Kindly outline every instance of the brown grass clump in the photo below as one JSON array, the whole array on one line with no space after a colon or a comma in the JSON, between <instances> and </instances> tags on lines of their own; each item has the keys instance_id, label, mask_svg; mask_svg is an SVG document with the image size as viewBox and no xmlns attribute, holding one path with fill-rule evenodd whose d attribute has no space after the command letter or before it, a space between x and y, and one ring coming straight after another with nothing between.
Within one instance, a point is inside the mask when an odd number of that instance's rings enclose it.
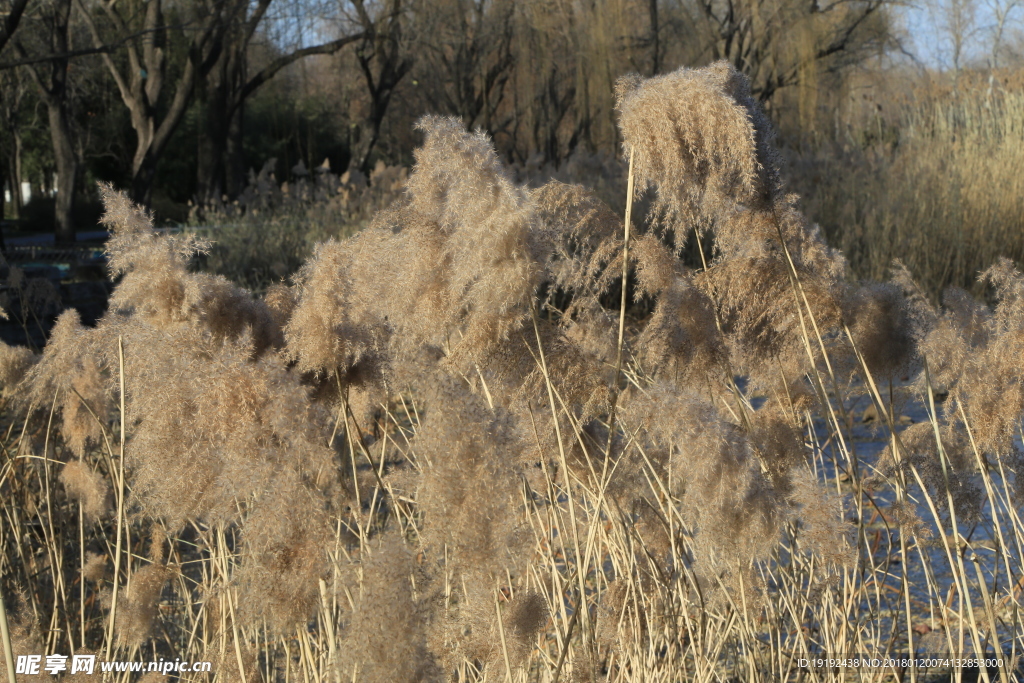
<instances>
[{"instance_id":1,"label":"brown grass clump","mask_svg":"<svg viewBox=\"0 0 1024 683\"><path fill-rule=\"evenodd\" d=\"M127 462L135 470L135 490L150 513L167 519L174 528L190 518L237 520L239 506L251 492L267 489L282 470L312 480L333 458L322 430L327 420L314 417L319 409L309 403L308 393L276 355L252 361L254 347L245 340L220 344L201 332L191 331L156 338L149 334L126 338L127 364L157 343L167 349L164 355L149 361L149 368L137 363L135 379L129 387L136 423ZM167 393L161 396L148 390L153 382L160 382ZM198 350L207 357L198 362L190 355ZM287 443L287 459L280 449ZM321 475L320 486L329 486ZM166 396L176 397L169 404Z\"/></svg>"},{"instance_id":2,"label":"brown grass clump","mask_svg":"<svg viewBox=\"0 0 1024 683\"><path fill-rule=\"evenodd\" d=\"M950 398L945 414L947 434L961 450L967 450L971 438L981 452L997 455L1013 455L1019 450L1012 441L1019 434L1021 415L1024 411L1024 388L1018 371L1021 355L1024 349L1024 278L1008 259L1002 259L979 277L992 288L997 303L992 310L971 298L960 288L951 288L944 293L942 310L938 310L919 297L914 299L916 330L923 357L928 364L930 387L922 374L918 383L922 392ZM965 422L970 427L970 438L954 426ZM973 471L975 463L974 455L967 455L965 467ZM950 451L956 453L958 449L955 445Z\"/></svg>"},{"instance_id":3,"label":"brown grass clump","mask_svg":"<svg viewBox=\"0 0 1024 683\"><path fill-rule=\"evenodd\" d=\"M65 395L65 399L61 408L62 420L62 432L68 445L76 455L83 456L88 444L99 445L111 412L110 400L107 394L108 385L94 359L87 358L81 363L80 371L72 377L70 389Z\"/></svg>"},{"instance_id":4,"label":"brown grass clump","mask_svg":"<svg viewBox=\"0 0 1024 683\"><path fill-rule=\"evenodd\" d=\"M759 209L771 204L779 190L776 156L771 146L771 126L751 97L747 78L722 60L704 69L683 69L647 80L635 76L622 79L616 85L617 108L626 149L635 155L635 171L641 188L650 183L658 188L658 208L677 226L676 247L680 249L691 226L710 227L707 222L740 204Z\"/></svg>"},{"instance_id":5,"label":"brown grass clump","mask_svg":"<svg viewBox=\"0 0 1024 683\"><path fill-rule=\"evenodd\" d=\"M426 134L425 146L417 152L417 165L408 182L409 202L379 216L368 229L343 246L331 242L323 245L299 275L299 300L286 332L290 352L302 369L330 373L336 369L368 375L398 371L393 365L382 366L386 345L447 346L446 356L460 367L507 338L529 312L528 304L536 283L536 268L527 253L526 233L534 217L527 193L512 183L485 136L468 136L454 120L429 117L419 124ZM458 338L450 339L450 330L459 328Z\"/></svg>"},{"instance_id":6,"label":"brown grass clump","mask_svg":"<svg viewBox=\"0 0 1024 683\"><path fill-rule=\"evenodd\" d=\"M10 395L11 390L22 380L33 363L37 360L37 356L29 349L25 347L13 347L3 343L0 347L0 383L5 396Z\"/></svg>"},{"instance_id":7,"label":"brown grass clump","mask_svg":"<svg viewBox=\"0 0 1024 683\"><path fill-rule=\"evenodd\" d=\"M152 218L135 207L109 185L101 185L101 193L107 208L102 221L112 232L107 244L108 264L113 275L122 275L122 280L110 300L111 310L127 312L142 319L155 328L170 330L189 323L200 326L216 340L234 338L246 331L252 336L256 353L281 343L279 328L275 328L266 306L222 277L188 272L187 267L190 258L208 249L206 242L192 236L159 237L152 228Z\"/></svg>"},{"instance_id":8,"label":"brown grass clump","mask_svg":"<svg viewBox=\"0 0 1024 683\"><path fill-rule=\"evenodd\" d=\"M247 600L240 607L240 618L249 623L259 623L264 618L275 633L288 633L315 611L320 598L319 581L328 575L329 567L327 553L334 536L322 511L316 509L318 501L309 499L310 493L302 484L284 472L275 481L274 488L255 501L245 521L243 536L245 550L237 579Z\"/></svg>"},{"instance_id":9,"label":"brown grass clump","mask_svg":"<svg viewBox=\"0 0 1024 683\"><path fill-rule=\"evenodd\" d=\"M512 651L509 656L518 666L525 662L532 651L537 636L547 624L549 617L549 611L544 597L536 592L529 591L518 594L512 599L503 616L504 624L504 631L512 645Z\"/></svg>"},{"instance_id":10,"label":"brown grass clump","mask_svg":"<svg viewBox=\"0 0 1024 683\"><path fill-rule=\"evenodd\" d=\"M82 573L82 576L89 581L98 582L102 580L107 571L107 564L106 557L97 553L87 551Z\"/></svg>"},{"instance_id":11,"label":"brown grass clump","mask_svg":"<svg viewBox=\"0 0 1024 683\"><path fill-rule=\"evenodd\" d=\"M621 269L621 241L622 221L605 204L584 187L552 181L531 192L531 199L535 203L538 222L529 234L530 256L543 265L541 281L546 290L546 307L553 307L562 312L559 320L570 326L575 322L594 323L593 317L604 313L600 299Z\"/></svg>"},{"instance_id":12,"label":"brown grass clump","mask_svg":"<svg viewBox=\"0 0 1024 683\"><path fill-rule=\"evenodd\" d=\"M765 556L775 544L782 519L783 502L771 483L762 476L757 459L741 429L720 417L714 407L695 395L680 395L666 387L651 387L645 400L632 401L624 412L624 418L631 428L648 434L655 449L649 456L665 468L665 478L673 483L672 493L678 501L680 511L693 533L695 558L700 572L709 575L738 570L745 571L751 561Z\"/></svg>"},{"instance_id":13,"label":"brown grass clump","mask_svg":"<svg viewBox=\"0 0 1024 683\"><path fill-rule=\"evenodd\" d=\"M491 573L502 572L505 565L514 563L517 558L516 537L518 525L516 499L520 482L516 479L514 466L519 456L520 436L511 429L510 421L488 416L487 405L479 400L470 402L450 394L442 394L417 437L416 454L431 464L420 480L416 499L425 519L421 535L425 550L436 556L442 556L447 548L453 566L482 570L495 563Z\"/></svg>"},{"instance_id":14,"label":"brown grass clump","mask_svg":"<svg viewBox=\"0 0 1024 683\"><path fill-rule=\"evenodd\" d=\"M224 276L254 291L262 291L293 275L310 257L318 244L328 240L350 237L370 224L375 214L402 196L408 175L408 168L378 164L367 177L355 169L338 175L325 166L316 167L310 174L296 173L291 182L279 182L275 176L276 159L269 159L258 173L250 172L247 185L234 202L194 207L189 221L197 226L189 231L211 239L210 250L199 258L204 270Z\"/></svg>"},{"instance_id":15,"label":"brown grass clump","mask_svg":"<svg viewBox=\"0 0 1024 683\"><path fill-rule=\"evenodd\" d=\"M166 554L164 548L167 539L161 529L154 527L150 540L149 556L152 562L132 574L126 592L119 599L115 629L119 640L130 647L136 647L145 642L153 631L159 618L161 598L167 584L176 571L166 564Z\"/></svg>"},{"instance_id":16,"label":"brown grass clump","mask_svg":"<svg viewBox=\"0 0 1024 683\"><path fill-rule=\"evenodd\" d=\"M665 376L671 383L683 384L690 373L717 374L724 370L727 356L725 341L716 324L715 307L711 298L696 286L692 276L677 274L658 293L658 302L652 317L635 343L643 355L644 364L658 376ZM641 276L642 284L647 274Z\"/></svg>"},{"instance_id":17,"label":"brown grass clump","mask_svg":"<svg viewBox=\"0 0 1024 683\"><path fill-rule=\"evenodd\" d=\"M851 332L852 338L863 358L868 370L877 377L890 379L897 375L910 369L909 365L916 355L908 304L896 286L891 284L874 284L860 288L852 293L852 300L848 305L848 317L852 320Z\"/></svg>"},{"instance_id":18,"label":"brown grass clump","mask_svg":"<svg viewBox=\"0 0 1024 683\"><path fill-rule=\"evenodd\" d=\"M854 567L857 561L857 552L852 528L844 520L845 505L842 496L823 490L815 476L806 469L792 477L792 499L798 508L797 514L801 527L799 538L803 550L808 551L821 561L826 572L836 567Z\"/></svg>"},{"instance_id":19,"label":"brown grass clump","mask_svg":"<svg viewBox=\"0 0 1024 683\"><path fill-rule=\"evenodd\" d=\"M528 194L516 185L498 159L490 140L483 133L467 136L461 123L454 119L427 117L417 125L425 134L424 146L416 153L417 165L407 184L412 206L428 220L438 225L445 239L444 249L449 271L449 289L465 319L464 334L452 353L457 356L459 347L470 349L506 340L511 331L521 325L536 285L537 269L527 250L528 232L534 217Z\"/></svg>"},{"instance_id":20,"label":"brown grass clump","mask_svg":"<svg viewBox=\"0 0 1024 683\"><path fill-rule=\"evenodd\" d=\"M784 373L792 377L805 372L808 359L801 339L811 320L801 321L797 311L805 305L817 325L826 329L839 322L845 263L840 255L825 244L816 226L811 226L795 206L795 198L784 194L771 144L771 126L750 97L747 78L722 61L706 69L680 71L648 80L626 79L619 82L617 93L625 149L633 158L639 186L652 185L657 191L655 206L664 229L671 232L677 252L693 231L699 240L706 233L714 236L713 245L699 245L708 266L694 281L714 302L733 357L733 367L766 388L778 382L763 375L759 369L782 362Z\"/></svg>"},{"instance_id":21,"label":"brown grass clump","mask_svg":"<svg viewBox=\"0 0 1024 683\"><path fill-rule=\"evenodd\" d=\"M968 359L965 371L954 392L954 399L962 404L980 447L985 451L1005 452L1011 449L1012 438L1019 430L1020 417L1024 409L1024 383L1019 375L1020 360L1024 355L1024 277L1008 259L1002 259L982 274L979 279L994 288L998 301L988 325L988 338L982 350L976 347Z\"/></svg>"},{"instance_id":22,"label":"brown grass clump","mask_svg":"<svg viewBox=\"0 0 1024 683\"><path fill-rule=\"evenodd\" d=\"M7 597L7 627L10 637L10 644L16 662L17 657L27 655L42 655L45 651L43 636L37 624L33 618L31 604L27 595L17 593L14 601ZM56 679L45 668L45 657L39 666L39 673L32 679L49 683ZM0 647L0 661L8 664L6 654L6 647Z\"/></svg>"},{"instance_id":23,"label":"brown grass clump","mask_svg":"<svg viewBox=\"0 0 1024 683\"><path fill-rule=\"evenodd\" d=\"M976 276L1003 255L1020 262L1024 255L1024 242L1019 239L1024 223L1024 147L1021 143L1021 123L1024 119L1024 95L1019 86L983 77L972 83L955 77L944 88L929 78L925 87L916 87L891 73L879 85L889 93L883 100L868 93L866 97L841 95L826 115L835 134L818 135L813 144L791 149L789 166L794 184L806 197L806 212L820 223L831 245L844 250L858 279L884 280L894 258L904 261L932 300L937 302L949 285L967 289L976 297L984 293ZM856 110L860 113L844 118L843 110Z\"/></svg>"},{"instance_id":24,"label":"brown grass clump","mask_svg":"<svg viewBox=\"0 0 1024 683\"><path fill-rule=\"evenodd\" d=\"M900 459L899 466L906 470L906 476L911 477L911 468L916 469L929 491L933 492L936 504L942 508L948 510L948 501L952 500L958 520L978 521L985 495L975 478L977 463L971 450L971 446L964 432L949 425L943 425L937 441L932 424L926 422L909 426L900 435ZM882 455L883 471L891 473L896 465L892 445ZM939 448L941 442L941 455Z\"/></svg>"},{"instance_id":25,"label":"brown grass clump","mask_svg":"<svg viewBox=\"0 0 1024 683\"><path fill-rule=\"evenodd\" d=\"M19 395L20 401L37 407L48 406L57 399L64 399L72 389L72 379L81 373L85 361L81 356L84 346L88 343L89 335L83 327L78 312L72 309L64 312L58 317L51 332L50 341L38 362L32 366L25 378L24 386L31 391ZM79 407L77 404L70 407L75 411ZM93 358L90 362L95 366L97 361ZM73 414L71 422L75 422Z\"/></svg>"}]
</instances>

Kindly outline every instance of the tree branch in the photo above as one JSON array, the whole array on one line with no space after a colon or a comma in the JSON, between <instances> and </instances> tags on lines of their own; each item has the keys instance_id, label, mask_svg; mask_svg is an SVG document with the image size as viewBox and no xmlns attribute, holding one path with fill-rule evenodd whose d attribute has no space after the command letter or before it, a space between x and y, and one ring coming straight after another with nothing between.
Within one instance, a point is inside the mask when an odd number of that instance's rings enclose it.
<instances>
[{"instance_id":1,"label":"tree branch","mask_svg":"<svg viewBox=\"0 0 1024 683\"><path fill-rule=\"evenodd\" d=\"M9 40L19 25L21 18L28 3L28 0L15 0L0 30L0 50L2 50Z\"/></svg>"},{"instance_id":2,"label":"tree branch","mask_svg":"<svg viewBox=\"0 0 1024 683\"><path fill-rule=\"evenodd\" d=\"M335 53L347 45L364 37L365 33L359 33L319 45L301 49L287 55L281 56L269 64L246 83L229 109L228 113L229 119L245 99L282 69L292 63L307 56L319 54L331 54Z\"/></svg>"},{"instance_id":3,"label":"tree branch","mask_svg":"<svg viewBox=\"0 0 1024 683\"><path fill-rule=\"evenodd\" d=\"M12 68L56 61L60 61L99 54L104 55L109 55L128 42L152 32L151 30L141 30L127 35L113 42L104 44L97 31L95 26L83 5L79 1L79 10L86 19L87 26L94 40L94 47L68 51L41 56L29 57L26 50L22 52L22 58L14 61L0 63L0 71ZM156 28L157 32L166 30L170 28L186 28L187 22ZM22 4L27 4L28 0L16 0ZM3 46L3 40L0 40L0 50ZM13 30L7 34L8 41Z\"/></svg>"}]
</instances>

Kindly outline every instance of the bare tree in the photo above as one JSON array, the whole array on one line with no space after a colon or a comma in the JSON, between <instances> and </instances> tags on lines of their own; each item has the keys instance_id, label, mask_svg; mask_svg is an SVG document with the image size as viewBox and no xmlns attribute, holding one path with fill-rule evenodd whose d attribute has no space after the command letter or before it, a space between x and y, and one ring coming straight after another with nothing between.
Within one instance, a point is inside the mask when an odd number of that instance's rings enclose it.
<instances>
[{"instance_id":1,"label":"bare tree","mask_svg":"<svg viewBox=\"0 0 1024 683\"><path fill-rule=\"evenodd\" d=\"M0 50L1 52L11 38L20 23L23 14L28 4L28 0L13 0L8 6L0 5L0 10L4 16L3 22L0 26Z\"/></svg>"},{"instance_id":2,"label":"bare tree","mask_svg":"<svg viewBox=\"0 0 1024 683\"><path fill-rule=\"evenodd\" d=\"M651 75L657 75L661 70L661 60L660 37L661 24L659 18L659 0L648 0L648 10L650 29L651 59Z\"/></svg>"},{"instance_id":3,"label":"bare tree","mask_svg":"<svg viewBox=\"0 0 1024 683\"><path fill-rule=\"evenodd\" d=\"M158 161L192 101L197 80L209 72L222 53L224 36L235 19L247 10L248 0L201 0L174 8L175 14L192 13L172 23L165 17L164 0L149 0L145 2L118 2L114 0L95 0L87 7L84 0L75 0L81 5L83 15L97 49L118 38L124 43L125 60L117 60L107 51L103 51L103 59L130 114L131 123L137 137L132 164L132 196L137 202L148 203ZM169 69L168 44L176 29L186 29L185 59L179 71ZM169 78L176 78L170 100L165 106L161 101ZM108 25L105 32L99 21L104 16ZM128 35L136 35L135 39L123 40Z\"/></svg>"},{"instance_id":4,"label":"bare tree","mask_svg":"<svg viewBox=\"0 0 1024 683\"><path fill-rule=\"evenodd\" d=\"M953 68L954 74L959 75L972 44L978 33L979 29L977 22L976 0L930 0L927 5L929 12L940 37L941 45L940 59L948 60L948 65Z\"/></svg>"},{"instance_id":5,"label":"bare tree","mask_svg":"<svg viewBox=\"0 0 1024 683\"><path fill-rule=\"evenodd\" d=\"M516 155L521 158L537 152L545 162L557 164L581 148L589 150L615 148L618 141L611 95L617 77L628 72L650 73L663 68L665 56L660 35L665 29L663 7L653 7L648 0L596 0L547 2L535 0L517 4L515 48L516 70L514 79L517 138L529 142L517 145Z\"/></svg>"},{"instance_id":6,"label":"bare tree","mask_svg":"<svg viewBox=\"0 0 1024 683\"><path fill-rule=\"evenodd\" d=\"M15 214L20 217L22 212L22 198L20 189L22 179L21 166L23 143L23 134L21 118L22 101L25 94L25 84L21 76L21 71L16 69L0 70L0 132L4 133L0 141L0 190L9 182L11 195L11 204ZM0 207L0 221L5 217Z\"/></svg>"},{"instance_id":7,"label":"bare tree","mask_svg":"<svg viewBox=\"0 0 1024 683\"><path fill-rule=\"evenodd\" d=\"M214 200L224 192L232 196L238 193L244 180L244 168L241 160L244 101L286 66L311 55L333 54L350 44L363 38L363 34L355 33L312 46L298 47L278 54L253 75L249 74L249 50L258 28L264 20L272 0L260 0L233 21L224 35L218 58L201 82L204 92L205 122L200 143L197 174L197 195L200 201Z\"/></svg>"},{"instance_id":8,"label":"bare tree","mask_svg":"<svg viewBox=\"0 0 1024 683\"><path fill-rule=\"evenodd\" d=\"M802 73L807 73L809 63L820 69L832 70L860 61L868 54L877 53L887 45L890 36L886 12L891 0L720 0L681 0L676 9L692 22L699 49L696 61L726 59L751 78L753 92L762 102L770 100L778 89L798 84Z\"/></svg>"},{"instance_id":9,"label":"bare tree","mask_svg":"<svg viewBox=\"0 0 1024 683\"><path fill-rule=\"evenodd\" d=\"M376 2L364 0L351 0L351 11L346 13L350 20L361 31L361 38L355 45L355 58L364 82L369 99L368 110L359 129L360 133L353 150L350 167L368 170L370 157L380 137L381 126L396 88L402 80L412 69L414 62L407 30L410 19L411 0L380 0Z\"/></svg>"},{"instance_id":10,"label":"bare tree","mask_svg":"<svg viewBox=\"0 0 1024 683\"><path fill-rule=\"evenodd\" d=\"M944 24L949 37L951 49L951 58L955 73L960 72L968 44L976 30L976 9L974 0L945 0Z\"/></svg>"},{"instance_id":11,"label":"bare tree","mask_svg":"<svg viewBox=\"0 0 1024 683\"><path fill-rule=\"evenodd\" d=\"M73 123L68 101L69 89L69 54L71 50L71 0L50 0L40 6L38 20L46 31L39 37L45 42L42 48L48 56L40 61L32 60L28 49L20 38L14 40L12 44L19 57L28 62L25 67L39 90L47 110L50 137L56 166L55 237L58 242L74 242L75 228L73 215L75 189L78 183L81 165L80 151L73 142Z\"/></svg>"},{"instance_id":12,"label":"bare tree","mask_svg":"<svg viewBox=\"0 0 1024 683\"><path fill-rule=\"evenodd\" d=\"M516 63L514 48L515 26L513 19L515 3L511 0L421 0L416 11L421 59L417 77L425 86L427 103L435 110L457 114L469 128L480 126L493 132L504 124L492 125L507 93L506 87Z\"/></svg>"},{"instance_id":13,"label":"bare tree","mask_svg":"<svg viewBox=\"0 0 1024 683\"><path fill-rule=\"evenodd\" d=\"M990 68L994 69L999 67L999 55L1002 48L1006 31L1012 16L1024 3L1020 0L986 0L986 5L994 21L992 28L992 40L989 61Z\"/></svg>"}]
</instances>

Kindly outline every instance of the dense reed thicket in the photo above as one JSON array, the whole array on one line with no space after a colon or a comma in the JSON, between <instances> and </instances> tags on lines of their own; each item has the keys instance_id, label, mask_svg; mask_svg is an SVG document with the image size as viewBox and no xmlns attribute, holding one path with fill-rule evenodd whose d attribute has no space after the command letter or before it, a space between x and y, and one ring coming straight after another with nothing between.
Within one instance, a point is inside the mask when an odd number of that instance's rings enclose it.
<instances>
[{"instance_id":1,"label":"dense reed thicket","mask_svg":"<svg viewBox=\"0 0 1024 683\"><path fill-rule=\"evenodd\" d=\"M976 276L1001 256L1024 259L1024 243L1018 238L1024 228L1024 100L1018 83L969 82L965 77L959 87L916 86L895 74L884 98L885 105L866 102L874 112L850 117L855 121L840 128L837 115L835 132L813 148L791 153L795 184L806 194L806 212L820 223L831 244L843 250L859 278L884 279L894 257L903 259L929 297L937 302L946 286L955 285L983 295Z\"/></svg>"},{"instance_id":2,"label":"dense reed thicket","mask_svg":"<svg viewBox=\"0 0 1024 683\"><path fill-rule=\"evenodd\" d=\"M419 121L424 138L404 195L355 236L321 244L293 280L256 296L225 279L188 268L210 246L196 237L157 234L146 214L105 186L111 275L119 280L106 317L89 329L65 311L41 356L5 346L0 357L9 424L4 441L2 571L15 654L90 651L112 659L180 659L213 661L215 677L293 681L562 680L840 680L844 672L801 669L797 660L820 653L998 655L1005 664L982 677L1008 681L1020 655L1022 559L1020 420L1023 409L1024 277L1006 260L986 272L999 301L992 310L955 289L934 309L900 266L888 283L852 283L841 254L828 246L782 185L770 130L741 75L723 63L648 79L624 79L615 92L631 187L624 221L584 187L554 181L535 189L516 183L486 136L440 116ZM868 400L888 447L877 459L856 451L863 432L853 413ZM637 232L632 201L645 191L653 196L650 226ZM678 255L692 240L705 264L689 270ZM928 419L907 427L901 415L916 403L927 406Z\"/></svg>"}]
</instances>

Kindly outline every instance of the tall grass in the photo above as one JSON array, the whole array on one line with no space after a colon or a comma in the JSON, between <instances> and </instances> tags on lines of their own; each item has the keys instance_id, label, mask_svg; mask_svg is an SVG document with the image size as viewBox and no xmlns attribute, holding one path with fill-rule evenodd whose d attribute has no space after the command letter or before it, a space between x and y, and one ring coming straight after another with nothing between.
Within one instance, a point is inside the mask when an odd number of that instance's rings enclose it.
<instances>
[{"instance_id":1,"label":"tall grass","mask_svg":"<svg viewBox=\"0 0 1024 683\"><path fill-rule=\"evenodd\" d=\"M902 101L840 134L840 140L815 152L797 155L795 165L800 185L808 200L808 212L821 224L830 242L845 251L857 276L875 280L884 278L893 258L902 258L925 290L936 298L947 285L974 288L979 273L1001 256L1024 259L1024 149L1024 96L1017 90L976 86L959 91L925 93Z\"/></svg>"},{"instance_id":2,"label":"tall grass","mask_svg":"<svg viewBox=\"0 0 1024 683\"><path fill-rule=\"evenodd\" d=\"M274 172L276 159L270 159L258 174L251 172L247 187L235 201L193 208L187 231L212 241L209 250L200 256L198 264L206 270L226 277L254 291L263 292L270 285L294 274L311 255L317 243L351 236L366 226L377 211L391 203L401 195L408 169L378 164L368 178L357 170L338 175L326 167L318 167L311 173L304 171L291 182L278 182Z\"/></svg>"},{"instance_id":3,"label":"tall grass","mask_svg":"<svg viewBox=\"0 0 1024 683\"><path fill-rule=\"evenodd\" d=\"M450 119L427 117L405 195L356 236L319 245L290 286L276 284L260 297L188 264L209 247L196 237L156 234L148 216L105 187L111 273L120 279L108 314L92 329L65 311L40 357L7 347L0 356L6 403L0 569L14 655L95 652L108 659L213 661L213 674L182 674L180 678L303 681L756 681L890 679L1012 680L1021 655L1024 528L1018 438L1023 407L1024 277L1006 260L986 272L998 303L991 309L955 289L936 309L902 268L890 283L853 284L840 253L828 247L782 190L768 125L749 96L747 81L724 63L647 80L626 78L616 90L631 191L622 219L584 187L552 182L534 190L516 183L487 138ZM1002 668L903 670L899 664L857 670L800 667L800 658L859 654L882 657L912 653L1001 657ZM885 452L867 455L861 410L870 403ZM632 198L652 193L656 229L635 219ZM705 264L688 270L678 255L692 239ZM916 405L926 418L907 426Z\"/></svg>"}]
</instances>

